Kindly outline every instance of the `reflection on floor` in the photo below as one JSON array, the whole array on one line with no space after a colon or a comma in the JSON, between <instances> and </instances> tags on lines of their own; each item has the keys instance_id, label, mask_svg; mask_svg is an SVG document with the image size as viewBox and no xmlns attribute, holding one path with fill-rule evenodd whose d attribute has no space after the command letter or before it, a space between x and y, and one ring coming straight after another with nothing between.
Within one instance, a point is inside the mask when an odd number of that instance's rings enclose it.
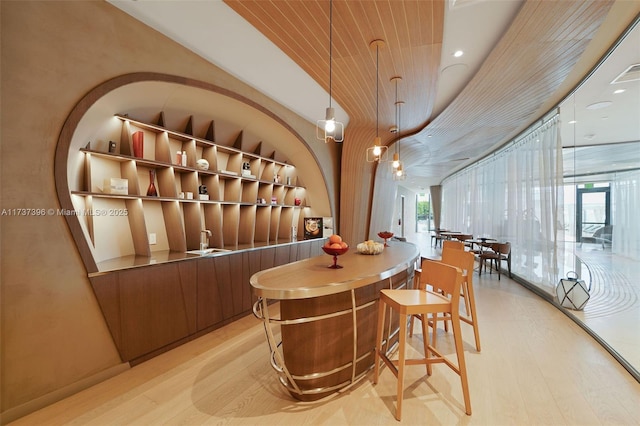
<instances>
[{"instance_id":1,"label":"reflection on floor","mask_svg":"<svg viewBox=\"0 0 640 426\"><path fill-rule=\"evenodd\" d=\"M564 257L569 264L564 266L565 271L576 270L587 284L591 283L590 298L583 311L565 311L570 315L583 323L596 334L611 350L616 352L627 363L633 368L636 379L640 374L640 318L640 282L637 278L640 274L640 262L612 254L610 248L603 248L598 244L585 244L581 247L571 244L567 249L569 253ZM423 256L428 257L439 256L441 250L432 247L430 233L407 234L407 240L419 246Z\"/></svg>"},{"instance_id":2,"label":"reflection on floor","mask_svg":"<svg viewBox=\"0 0 640 426\"><path fill-rule=\"evenodd\" d=\"M630 364L640 372L640 283L637 278L640 271L640 263L624 257L613 255L610 249L602 250L599 245L585 245L576 249L576 256L588 267L591 277L591 297L583 311L569 311L572 315L581 320L604 340Z\"/></svg>"}]
</instances>

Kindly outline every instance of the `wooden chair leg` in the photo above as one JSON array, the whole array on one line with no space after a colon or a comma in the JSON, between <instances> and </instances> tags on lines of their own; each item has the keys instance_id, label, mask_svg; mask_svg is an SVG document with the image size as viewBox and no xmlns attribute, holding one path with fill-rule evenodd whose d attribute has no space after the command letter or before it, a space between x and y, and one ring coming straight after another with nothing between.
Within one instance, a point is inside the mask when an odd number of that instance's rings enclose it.
<instances>
[{"instance_id":1,"label":"wooden chair leg","mask_svg":"<svg viewBox=\"0 0 640 426\"><path fill-rule=\"evenodd\" d=\"M397 396L396 419L400 422L402 413L402 405L404 385L404 375L405 359L406 355L405 351L406 347L407 321L407 316L404 314L400 314L399 341L398 371L397 384Z\"/></svg>"},{"instance_id":2,"label":"wooden chair leg","mask_svg":"<svg viewBox=\"0 0 640 426\"><path fill-rule=\"evenodd\" d=\"M422 321L423 343L424 353L426 359L430 358L429 342L428 323L427 325L428 320L423 313L422 317ZM431 363L427 361L426 366L426 371L428 376L432 375L432 370Z\"/></svg>"},{"instance_id":3,"label":"wooden chair leg","mask_svg":"<svg viewBox=\"0 0 640 426\"><path fill-rule=\"evenodd\" d=\"M464 302L465 312L467 316L471 316L471 310L468 292L468 288L467 281L464 281L462 285L462 290L461 297L464 298Z\"/></svg>"},{"instance_id":4,"label":"wooden chair leg","mask_svg":"<svg viewBox=\"0 0 640 426\"><path fill-rule=\"evenodd\" d=\"M380 363L380 355L382 348L382 340L384 324L385 316L385 309L386 305L381 299L378 302L379 305L378 310L378 319L376 335L376 343L374 357L374 376L373 383L376 384L378 383Z\"/></svg>"},{"instance_id":5,"label":"wooden chair leg","mask_svg":"<svg viewBox=\"0 0 640 426\"><path fill-rule=\"evenodd\" d=\"M411 337L413 336L414 318L415 318L414 315L411 315L409 321L409 337Z\"/></svg>"},{"instance_id":6,"label":"wooden chair leg","mask_svg":"<svg viewBox=\"0 0 640 426\"><path fill-rule=\"evenodd\" d=\"M432 326L432 347L437 348L437 314L433 314L433 316L431 320Z\"/></svg>"},{"instance_id":7,"label":"wooden chair leg","mask_svg":"<svg viewBox=\"0 0 640 426\"><path fill-rule=\"evenodd\" d=\"M474 332L474 336L476 345L476 349L479 353L481 350L480 339L479 334L477 317L474 292L473 285L469 285L469 284L466 280L463 284L463 288L466 293L465 300L469 299L468 300L469 311L469 315L471 319L471 324L473 328Z\"/></svg>"},{"instance_id":8,"label":"wooden chair leg","mask_svg":"<svg viewBox=\"0 0 640 426\"><path fill-rule=\"evenodd\" d=\"M454 337L458 366L458 373L460 376L465 407L465 413L468 415L472 415L470 398L464 353L464 349L461 332L461 328L459 318L452 318L452 325Z\"/></svg>"}]
</instances>

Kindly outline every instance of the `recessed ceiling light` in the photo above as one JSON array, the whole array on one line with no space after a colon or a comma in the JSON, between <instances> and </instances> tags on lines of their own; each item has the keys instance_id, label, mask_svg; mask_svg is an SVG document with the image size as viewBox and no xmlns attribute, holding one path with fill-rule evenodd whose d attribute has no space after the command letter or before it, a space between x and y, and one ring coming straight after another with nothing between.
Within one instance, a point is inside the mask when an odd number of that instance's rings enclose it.
<instances>
[{"instance_id":1,"label":"recessed ceiling light","mask_svg":"<svg viewBox=\"0 0 640 426\"><path fill-rule=\"evenodd\" d=\"M625 92L625 89L618 89L613 92L615 94L619 94Z\"/></svg>"},{"instance_id":2,"label":"recessed ceiling light","mask_svg":"<svg viewBox=\"0 0 640 426\"><path fill-rule=\"evenodd\" d=\"M610 101L600 101L602 102L597 102L586 106L586 109L593 110L601 109L604 108L608 107L613 103Z\"/></svg>"},{"instance_id":3,"label":"recessed ceiling light","mask_svg":"<svg viewBox=\"0 0 640 426\"><path fill-rule=\"evenodd\" d=\"M574 124L578 122L576 120L572 120L567 123L569 124Z\"/></svg>"},{"instance_id":4,"label":"recessed ceiling light","mask_svg":"<svg viewBox=\"0 0 640 426\"><path fill-rule=\"evenodd\" d=\"M461 50L458 50L453 53L454 58L455 57L460 57L465 53Z\"/></svg>"}]
</instances>

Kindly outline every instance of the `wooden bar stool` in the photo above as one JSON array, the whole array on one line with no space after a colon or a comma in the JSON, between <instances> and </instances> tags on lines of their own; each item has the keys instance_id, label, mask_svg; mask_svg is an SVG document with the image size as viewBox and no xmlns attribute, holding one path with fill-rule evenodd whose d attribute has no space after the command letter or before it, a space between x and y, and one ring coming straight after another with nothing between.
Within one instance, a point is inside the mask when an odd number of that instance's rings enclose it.
<instances>
[{"instance_id":1,"label":"wooden bar stool","mask_svg":"<svg viewBox=\"0 0 640 426\"><path fill-rule=\"evenodd\" d=\"M467 415L472 415L460 323L459 307L462 279L462 271L458 268L436 261L422 259L419 289L402 289L398 290L384 289L380 292L374 368L374 384L378 382L380 362L381 358L397 378L397 396L396 419L401 420L404 385L404 371L405 365L425 364L427 375L432 375L432 363L444 363L460 376L464 399L465 411ZM457 358L457 365L445 357L429 342L427 321L430 314L432 319L451 319ZM391 360L383 347L383 334L385 312L387 305L400 314L399 345L398 361ZM423 343L425 357L418 359L406 359L405 351L407 332L407 320L410 315L420 315L422 320ZM433 287L433 291L426 290L428 284Z\"/></svg>"},{"instance_id":2,"label":"wooden bar stool","mask_svg":"<svg viewBox=\"0 0 640 426\"><path fill-rule=\"evenodd\" d=\"M448 248L463 250L464 250L465 247L464 242L460 241L448 240L444 240L442 243L442 249L444 250Z\"/></svg>"},{"instance_id":3,"label":"wooden bar stool","mask_svg":"<svg viewBox=\"0 0 640 426\"><path fill-rule=\"evenodd\" d=\"M465 311L465 315L460 315L460 320L472 326L473 327L476 350L480 352L481 348L473 283L473 271L475 259L475 255L471 252L461 250L455 247L450 247L444 246L442 253L442 262L446 264L460 268L463 272L463 280L461 286L461 296L464 300ZM409 336L411 337L413 333L413 324L416 317L420 319L419 315L412 315L410 319L409 328ZM416 269L415 282L419 282L421 271ZM433 320L429 320L427 324L435 329L436 325ZM444 319L444 328L448 333L448 322ZM435 340L431 343L435 346Z\"/></svg>"},{"instance_id":4,"label":"wooden bar stool","mask_svg":"<svg viewBox=\"0 0 640 426\"><path fill-rule=\"evenodd\" d=\"M479 332L473 284L473 274L475 259L474 253L465 251L445 248L442 254L442 262L449 265L459 268L463 271L463 278L461 286L461 296L464 300L465 314L460 316L460 320L472 326L473 328L476 347L477 351L481 351L480 339Z\"/></svg>"}]
</instances>

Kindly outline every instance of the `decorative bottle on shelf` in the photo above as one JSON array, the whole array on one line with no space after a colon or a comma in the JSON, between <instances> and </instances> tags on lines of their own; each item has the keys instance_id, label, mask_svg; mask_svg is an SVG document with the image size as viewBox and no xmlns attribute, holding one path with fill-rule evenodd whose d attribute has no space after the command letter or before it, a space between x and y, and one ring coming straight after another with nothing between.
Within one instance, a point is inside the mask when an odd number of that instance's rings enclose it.
<instances>
[{"instance_id":1,"label":"decorative bottle on shelf","mask_svg":"<svg viewBox=\"0 0 640 426\"><path fill-rule=\"evenodd\" d=\"M133 133L132 137L133 143L133 151L134 157L141 158L143 158L144 138L144 132L142 131L138 131L134 133Z\"/></svg>"},{"instance_id":2,"label":"decorative bottle on shelf","mask_svg":"<svg viewBox=\"0 0 640 426\"><path fill-rule=\"evenodd\" d=\"M149 175L150 183L147 190L147 196L158 196L158 195L155 184L155 176L156 172L154 168L149 170Z\"/></svg>"}]
</instances>

